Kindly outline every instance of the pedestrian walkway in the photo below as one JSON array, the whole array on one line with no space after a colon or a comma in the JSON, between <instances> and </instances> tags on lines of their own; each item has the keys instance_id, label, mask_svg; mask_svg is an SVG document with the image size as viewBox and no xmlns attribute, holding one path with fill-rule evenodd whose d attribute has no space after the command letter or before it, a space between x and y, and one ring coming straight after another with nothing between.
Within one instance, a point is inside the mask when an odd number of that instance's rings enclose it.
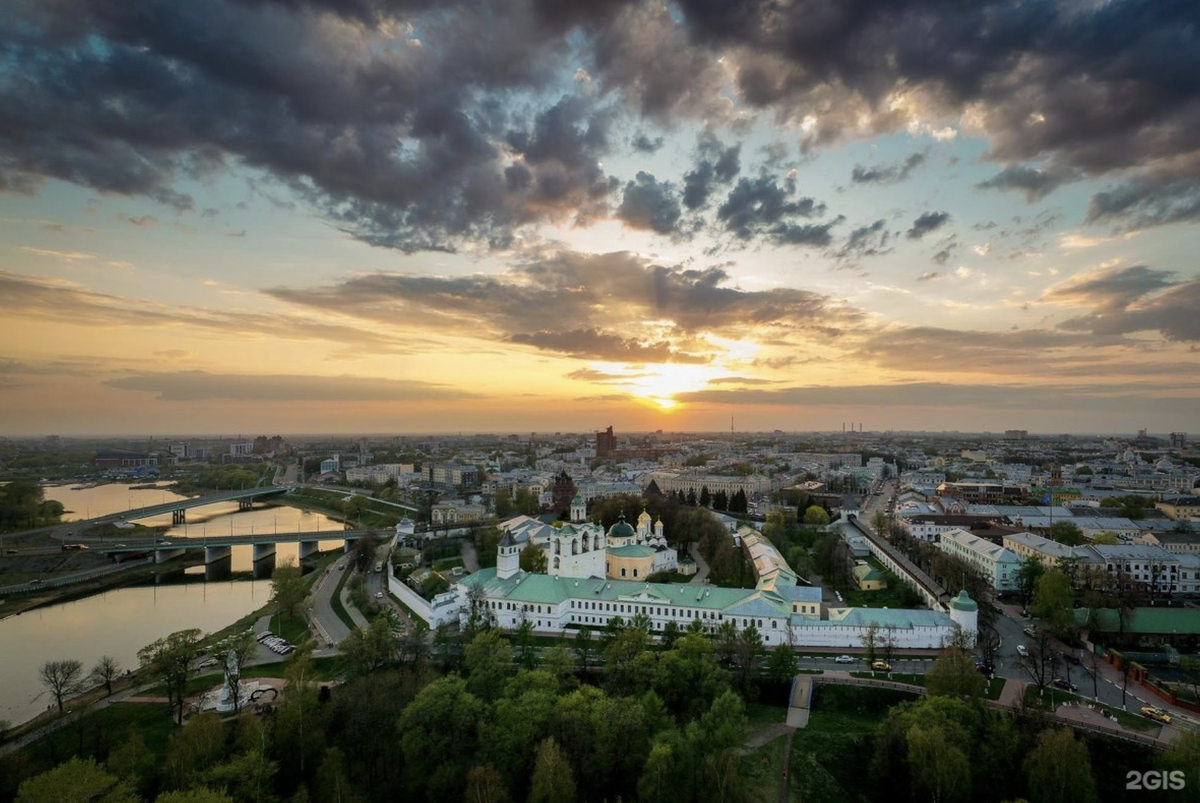
<instances>
[{"instance_id":1,"label":"pedestrian walkway","mask_svg":"<svg viewBox=\"0 0 1200 803\"><path fill-rule=\"evenodd\" d=\"M697 545L693 543L689 548L689 555L697 566L697 573L689 581L690 584L702 584L706 583L710 568L702 556Z\"/></svg>"},{"instance_id":2,"label":"pedestrian walkway","mask_svg":"<svg viewBox=\"0 0 1200 803\"><path fill-rule=\"evenodd\" d=\"M1010 678L1006 678L1002 689L997 701L1003 706L1013 708L1019 708L1023 702L1025 691L1028 686L1026 682L1019 680Z\"/></svg>"}]
</instances>

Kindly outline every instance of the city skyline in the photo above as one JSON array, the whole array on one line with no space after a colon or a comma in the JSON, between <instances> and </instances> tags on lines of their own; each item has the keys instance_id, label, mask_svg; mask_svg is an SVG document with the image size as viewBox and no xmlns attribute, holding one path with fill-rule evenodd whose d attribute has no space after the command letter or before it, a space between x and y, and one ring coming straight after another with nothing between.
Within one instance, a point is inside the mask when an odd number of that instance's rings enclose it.
<instances>
[{"instance_id":1,"label":"city skyline","mask_svg":"<svg viewBox=\"0 0 1200 803\"><path fill-rule=\"evenodd\" d=\"M0 293L5 310L0 358L0 436L253 432L269 433L625 431L728 432L834 432L853 421L872 431L1200 432L1200 266L1193 255L1200 212L1200 62L1195 11L1184 3L987 2L960 9L933 2L557 3L528 0L438 4L353 0L205 0L179 5L29 0L0 22Z\"/></svg>"}]
</instances>

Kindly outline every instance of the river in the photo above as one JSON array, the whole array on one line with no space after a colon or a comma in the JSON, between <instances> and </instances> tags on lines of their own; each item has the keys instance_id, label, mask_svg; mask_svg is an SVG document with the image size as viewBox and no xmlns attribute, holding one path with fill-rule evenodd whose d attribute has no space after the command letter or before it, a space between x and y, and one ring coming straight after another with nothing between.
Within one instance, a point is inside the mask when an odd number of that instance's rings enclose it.
<instances>
[{"instance_id":1,"label":"river","mask_svg":"<svg viewBox=\"0 0 1200 803\"><path fill-rule=\"evenodd\" d=\"M237 547L223 567L227 580L204 582L204 566L190 567L179 582L139 587L123 587L72 602L53 605L0 620L0 704L0 719L15 723L26 721L45 709L50 700L38 678L38 670L47 660L78 659L87 672L103 654L113 656L125 668L137 668L137 649L174 631L195 627L207 633L219 630L268 602L271 591L269 581L252 579L263 567L254 565L251 546ZM342 524L326 516L287 507L259 508L239 512L236 503L220 503L188 511L189 522L169 528L169 534L200 539L209 534L242 534L325 530L340 533ZM120 483L92 487L46 486L45 497L65 504L64 521L105 515L182 498L162 487L134 490ZM275 560L297 559L297 544L279 544ZM148 525L171 525L169 515L138 521ZM321 542L321 550L341 549L342 540Z\"/></svg>"}]
</instances>

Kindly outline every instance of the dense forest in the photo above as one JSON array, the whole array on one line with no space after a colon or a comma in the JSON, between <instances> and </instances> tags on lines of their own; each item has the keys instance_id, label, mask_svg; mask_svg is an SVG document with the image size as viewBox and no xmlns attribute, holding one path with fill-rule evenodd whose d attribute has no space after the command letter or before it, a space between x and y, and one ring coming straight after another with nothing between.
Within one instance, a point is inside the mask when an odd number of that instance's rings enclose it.
<instances>
[{"instance_id":1,"label":"dense forest","mask_svg":"<svg viewBox=\"0 0 1200 803\"><path fill-rule=\"evenodd\" d=\"M5 757L0 768L0 797L26 803L55 800L164 803L336 801L725 801L760 799L745 781L767 758L743 749L747 739L764 721L747 719L747 700L783 704L794 663L753 650L753 633L704 634L698 627L666 634L661 644L653 642L644 623L636 620L563 640L542 640L485 629L462 635L443 629L432 639L395 639L383 623L350 640L339 683L318 682L312 658L302 649L280 668L288 682L280 698L260 711L224 721L211 713L193 715L179 728L165 706L124 704L100 710L25 750ZM1190 733L1169 752L1078 736L1035 713L998 711L985 705L975 684L956 681L952 663L931 675L930 696L903 701L878 690L821 687L810 730L798 732L788 766L793 798L809 801L1098 801L1127 799L1125 771L1186 771L1186 790L1158 792L1157 800L1186 800L1200 788L1200 737ZM782 706L767 718L783 721Z\"/></svg>"}]
</instances>

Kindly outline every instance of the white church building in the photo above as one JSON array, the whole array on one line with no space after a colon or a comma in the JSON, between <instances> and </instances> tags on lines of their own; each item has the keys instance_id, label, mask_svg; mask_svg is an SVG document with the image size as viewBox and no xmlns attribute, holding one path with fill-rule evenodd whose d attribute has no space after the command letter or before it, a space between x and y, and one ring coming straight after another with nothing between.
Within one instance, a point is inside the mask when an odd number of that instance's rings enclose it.
<instances>
[{"instance_id":1,"label":"white church building","mask_svg":"<svg viewBox=\"0 0 1200 803\"><path fill-rule=\"evenodd\" d=\"M974 635L978 609L963 591L947 611L824 607L820 587L799 584L791 568L764 573L752 589L722 588L705 584L653 583L645 579L657 571L672 571L677 564L676 551L667 546L661 523L642 513L636 529L622 519L605 533L600 525L578 520L557 527L524 516L504 522L496 566L470 574L455 585L460 621L465 622L472 612L486 615L500 627L511 629L528 620L540 632L561 633L584 627L603 628L616 616L626 621L643 613L660 632L669 620L684 628L698 620L710 631L731 620L739 630L754 625L768 646L790 644L796 647L856 648L862 645L861 637L873 624L891 636L899 649L941 648L961 629ZM547 574L529 573L519 567L520 553L530 542L547 552ZM572 519L584 517L572 506Z\"/></svg>"}]
</instances>

